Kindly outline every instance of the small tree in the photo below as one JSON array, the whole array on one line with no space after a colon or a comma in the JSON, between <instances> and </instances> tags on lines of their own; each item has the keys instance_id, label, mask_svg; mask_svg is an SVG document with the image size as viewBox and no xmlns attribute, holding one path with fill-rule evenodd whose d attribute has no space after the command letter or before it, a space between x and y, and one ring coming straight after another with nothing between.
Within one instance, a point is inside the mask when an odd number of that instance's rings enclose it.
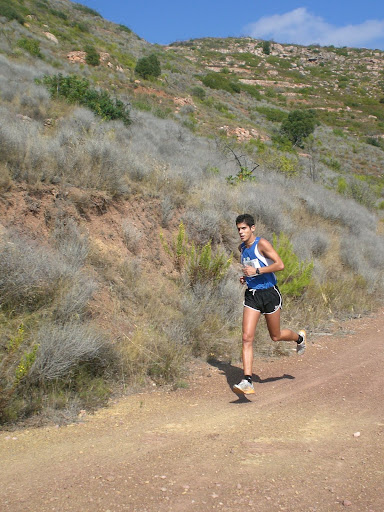
<instances>
[{"instance_id":1,"label":"small tree","mask_svg":"<svg viewBox=\"0 0 384 512\"><path fill-rule=\"evenodd\" d=\"M140 58L137 63L135 68L135 72L143 78L146 79L150 77L157 77L161 75L161 67L160 62L158 58L154 53L149 56Z\"/></svg>"},{"instance_id":2,"label":"small tree","mask_svg":"<svg viewBox=\"0 0 384 512\"><path fill-rule=\"evenodd\" d=\"M314 266L312 261L306 261L300 262L298 256L294 253L292 244L284 233L280 233L279 239L274 233L273 238L273 244L284 263L284 270L279 273L279 287L283 295L287 295L295 297L299 297L303 293L310 283Z\"/></svg>"},{"instance_id":3,"label":"small tree","mask_svg":"<svg viewBox=\"0 0 384 512\"><path fill-rule=\"evenodd\" d=\"M264 54L266 55L270 55L271 48L271 44L270 41L263 41L262 48Z\"/></svg>"},{"instance_id":4,"label":"small tree","mask_svg":"<svg viewBox=\"0 0 384 512\"><path fill-rule=\"evenodd\" d=\"M280 129L280 134L288 138L294 146L302 147L304 139L314 132L316 125L316 113L312 110L294 110L288 114L287 119L282 122Z\"/></svg>"},{"instance_id":5,"label":"small tree","mask_svg":"<svg viewBox=\"0 0 384 512\"><path fill-rule=\"evenodd\" d=\"M87 45L85 48L86 56L85 60L88 65L97 66L101 65L100 64L100 56L95 47L91 45Z\"/></svg>"}]
</instances>

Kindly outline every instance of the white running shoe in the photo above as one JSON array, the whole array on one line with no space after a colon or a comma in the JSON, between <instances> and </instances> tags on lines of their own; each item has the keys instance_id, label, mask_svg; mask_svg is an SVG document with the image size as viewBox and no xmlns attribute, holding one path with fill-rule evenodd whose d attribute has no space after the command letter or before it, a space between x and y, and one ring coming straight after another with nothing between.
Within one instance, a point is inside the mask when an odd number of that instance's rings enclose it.
<instances>
[{"instance_id":1,"label":"white running shoe","mask_svg":"<svg viewBox=\"0 0 384 512\"><path fill-rule=\"evenodd\" d=\"M297 333L301 336L302 336L303 340L300 344L298 342L296 349L297 355L303 355L306 349L306 332L305 330L301 330Z\"/></svg>"},{"instance_id":2,"label":"white running shoe","mask_svg":"<svg viewBox=\"0 0 384 512\"><path fill-rule=\"evenodd\" d=\"M240 382L240 383L233 386L233 390L236 394L240 395L253 394L255 393L254 387L252 382L251 384L248 380L244 379Z\"/></svg>"}]
</instances>

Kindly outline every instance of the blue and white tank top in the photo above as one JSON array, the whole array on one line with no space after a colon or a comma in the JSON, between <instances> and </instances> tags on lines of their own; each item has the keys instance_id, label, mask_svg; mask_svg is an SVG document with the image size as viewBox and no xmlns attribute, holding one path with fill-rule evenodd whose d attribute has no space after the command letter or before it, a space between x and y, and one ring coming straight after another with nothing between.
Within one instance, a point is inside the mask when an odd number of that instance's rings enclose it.
<instances>
[{"instance_id":1,"label":"blue and white tank top","mask_svg":"<svg viewBox=\"0 0 384 512\"><path fill-rule=\"evenodd\" d=\"M252 245L247 248L244 242L240 245L241 253L241 265L251 266L255 268L262 268L271 265L273 261L263 256L258 249L258 243L261 237L257 237ZM267 289L276 285L277 281L276 277L274 273L267 273L265 274L257 275L250 277L245 276L246 282L249 289Z\"/></svg>"}]
</instances>

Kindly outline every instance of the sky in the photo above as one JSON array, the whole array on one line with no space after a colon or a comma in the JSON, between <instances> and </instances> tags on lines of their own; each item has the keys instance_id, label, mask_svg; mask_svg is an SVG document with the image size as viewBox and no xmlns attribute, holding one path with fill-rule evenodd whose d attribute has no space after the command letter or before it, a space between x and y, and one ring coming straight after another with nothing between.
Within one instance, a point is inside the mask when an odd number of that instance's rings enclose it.
<instances>
[{"instance_id":1,"label":"sky","mask_svg":"<svg viewBox=\"0 0 384 512\"><path fill-rule=\"evenodd\" d=\"M315 44L378 49L384 50L384 0L324 0L320 1L308 0L274 0L270 2L258 0L244 0L239 3L235 0L194 0L186 3L174 0L78 0L83 4L95 9L106 19L127 26L148 42L166 45L172 42L204 37L234 37L249 36L259 39L271 40L281 43L291 43L305 45Z\"/></svg>"}]
</instances>

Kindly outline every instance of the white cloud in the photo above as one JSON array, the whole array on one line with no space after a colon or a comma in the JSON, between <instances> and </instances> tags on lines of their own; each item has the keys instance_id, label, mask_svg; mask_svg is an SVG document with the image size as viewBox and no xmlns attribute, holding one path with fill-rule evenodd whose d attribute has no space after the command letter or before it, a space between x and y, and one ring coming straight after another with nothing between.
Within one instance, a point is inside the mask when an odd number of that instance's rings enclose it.
<instances>
[{"instance_id":1,"label":"white cloud","mask_svg":"<svg viewBox=\"0 0 384 512\"><path fill-rule=\"evenodd\" d=\"M338 27L327 22L322 17L310 14L304 6L283 14L263 17L257 21L248 25L243 31L254 38L267 39L272 39L278 42L285 43L293 43L305 45L313 44L358 47L381 40L382 47L384 43L384 20L368 20L356 25L347 25L342 27Z\"/></svg>"}]
</instances>

